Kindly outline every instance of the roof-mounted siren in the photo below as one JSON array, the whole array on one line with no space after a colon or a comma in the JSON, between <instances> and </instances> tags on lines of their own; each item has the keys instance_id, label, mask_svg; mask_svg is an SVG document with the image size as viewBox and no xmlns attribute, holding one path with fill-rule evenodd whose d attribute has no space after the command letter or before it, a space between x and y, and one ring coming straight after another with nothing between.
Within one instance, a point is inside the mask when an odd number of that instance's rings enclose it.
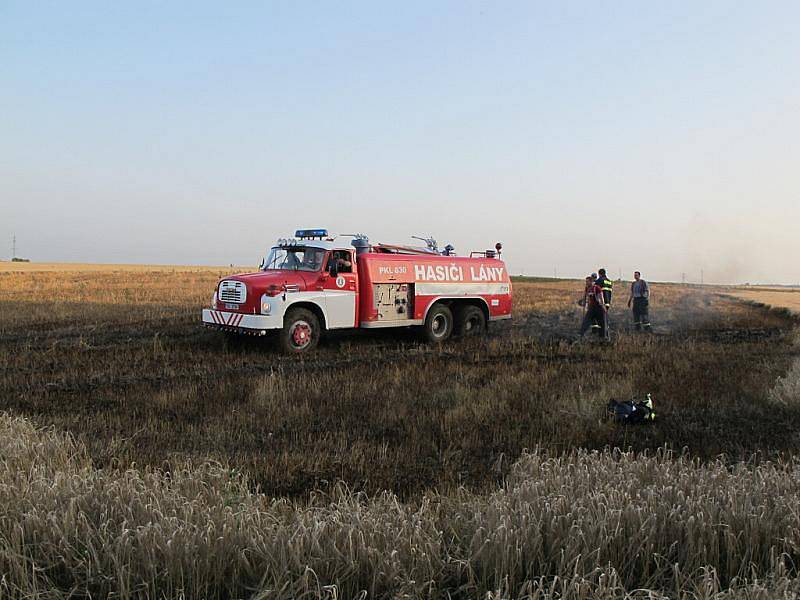
<instances>
[{"instance_id":1,"label":"roof-mounted siren","mask_svg":"<svg viewBox=\"0 0 800 600\"><path fill-rule=\"evenodd\" d=\"M327 229L318 228L316 229L303 229L295 231L295 237L302 240L307 239L319 239L321 240L328 237L329 233Z\"/></svg>"},{"instance_id":2,"label":"roof-mounted siren","mask_svg":"<svg viewBox=\"0 0 800 600\"><path fill-rule=\"evenodd\" d=\"M496 242L495 247L497 258L501 258L502 249L503 247L501 242Z\"/></svg>"},{"instance_id":3,"label":"roof-mounted siren","mask_svg":"<svg viewBox=\"0 0 800 600\"><path fill-rule=\"evenodd\" d=\"M456 256L455 247L451 244L447 244L442 251L442 255L445 256Z\"/></svg>"}]
</instances>

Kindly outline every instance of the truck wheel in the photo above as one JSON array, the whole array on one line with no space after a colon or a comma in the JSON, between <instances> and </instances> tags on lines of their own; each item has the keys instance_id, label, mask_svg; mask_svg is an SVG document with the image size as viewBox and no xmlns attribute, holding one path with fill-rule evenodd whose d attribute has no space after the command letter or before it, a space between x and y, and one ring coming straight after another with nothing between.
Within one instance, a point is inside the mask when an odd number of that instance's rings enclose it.
<instances>
[{"instance_id":1,"label":"truck wheel","mask_svg":"<svg viewBox=\"0 0 800 600\"><path fill-rule=\"evenodd\" d=\"M442 304L437 304L429 310L423 327L426 340L433 343L441 343L448 339L451 335L453 330L453 317L452 313L448 307Z\"/></svg>"},{"instance_id":2,"label":"truck wheel","mask_svg":"<svg viewBox=\"0 0 800 600\"><path fill-rule=\"evenodd\" d=\"M321 332L319 321L316 315L307 309L299 308L289 309L284 318L284 325L279 335L279 347L282 352L289 354L296 354L309 352L315 348L319 341Z\"/></svg>"},{"instance_id":3,"label":"truck wheel","mask_svg":"<svg viewBox=\"0 0 800 600\"><path fill-rule=\"evenodd\" d=\"M459 308L456 313L455 318L455 333L457 336L472 337L476 337L484 334L487 329L487 325L485 316L482 310L478 307L471 305L467 305Z\"/></svg>"}]
</instances>

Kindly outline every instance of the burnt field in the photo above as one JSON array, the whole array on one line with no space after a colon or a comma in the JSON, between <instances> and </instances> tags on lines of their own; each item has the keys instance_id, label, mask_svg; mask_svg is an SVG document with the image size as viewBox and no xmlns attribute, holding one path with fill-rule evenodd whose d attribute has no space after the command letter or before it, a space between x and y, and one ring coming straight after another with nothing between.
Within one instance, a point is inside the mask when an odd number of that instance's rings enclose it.
<instances>
[{"instance_id":1,"label":"burnt field","mask_svg":"<svg viewBox=\"0 0 800 600\"><path fill-rule=\"evenodd\" d=\"M283 357L257 338L234 342L200 327L198 314L221 272L210 269L77 269L0 273L0 597L17 598L491 598L585 599L650 598L797 598L800 557L800 436L800 346L791 313L725 296L728 291L653 285L653 335L632 333L622 301L612 311L613 345L577 341L579 282L515 281L515 319L492 327L489 337L435 347L420 344L412 332L333 336L307 359ZM639 397L652 393L658 418L648 425L622 426L605 418L607 399Z\"/></svg>"},{"instance_id":2,"label":"burnt field","mask_svg":"<svg viewBox=\"0 0 800 600\"><path fill-rule=\"evenodd\" d=\"M556 455L579 448L686 449L691 457L760 460L793 453L800 443L800 404L776 401L770 392L800 354L794 342L794 319L786 312L748 305L707 290L654 284L651 314L656 331L651 336L633 333L620 284L611 318L616 341L609 346L577 341L579 282L516 281L514 320L493 325L487 338L432 347L419 342L413 332L338 334L324 341L313 355L303 359L278 355L263 338L234 342L199 325L199 309L208 303L219 269L113 269L0 273L0 410L70 433L86 447L94 467L155 467L169 470L211 459L238 470L267 495L301 497L343 481L353 491L389 490L409 500L428 490L448 493L461 485L478 492L496 488L525 448ZM652 425L624 428L604 416L607 400L637 397L652 393L659 419Z\"/></svg>"}]
</instances>

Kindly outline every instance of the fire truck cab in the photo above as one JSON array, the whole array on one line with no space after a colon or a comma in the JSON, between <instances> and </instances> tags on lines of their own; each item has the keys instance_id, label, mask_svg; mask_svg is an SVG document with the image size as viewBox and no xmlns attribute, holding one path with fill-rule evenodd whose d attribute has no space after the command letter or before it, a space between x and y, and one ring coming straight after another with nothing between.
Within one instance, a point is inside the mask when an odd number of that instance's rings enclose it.
<instances>
[{"instance_id":1,"label":"fire truck cab","mask_svg":"<svg viewBox=\"0 0 800 600\"><path fill-rule=\"evenodd\" d=\"M226 277L218 282L210 307L202 311L203 325L235 334L262 336L277 331L279 347L287 353L309 352L318 344L323 331L348 328L419 327L430 342L441 343L453 336L470 336L485 333L489 321L511 318L512 290L509 275L500 257L500 244L493 250L474 252L468 257L455 256L450 246L440 253L434 240L427 240L427 247L371 244L366 236L330 236L325 229L297 230L294 239L279 239L262 262L258 271Z\"/></svg>"}]
</instances>

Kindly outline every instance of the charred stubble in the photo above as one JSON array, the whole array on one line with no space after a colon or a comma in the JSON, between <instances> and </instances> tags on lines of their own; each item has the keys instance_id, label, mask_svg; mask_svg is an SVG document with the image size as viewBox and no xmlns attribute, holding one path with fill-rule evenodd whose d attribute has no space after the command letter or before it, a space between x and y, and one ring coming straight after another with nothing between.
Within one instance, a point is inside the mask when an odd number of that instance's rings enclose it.
<instances>
[{"instance_id":1,"label":"charred stubble","mask_svg":"<svg viewBox=\"0 0 800 600\"><path fill-rule=\"evenodd\" d=\"M355 490L390 490L409 498L427 489L450 490L462 484L479 490L496 485L525 447L555 452L616 446L638 450L670 446L705 460L723 453L734 459L790 453L798 444L800 413L794 405L767 403L767 391L799 354L791 339L791 316L678 286L655 286L652 314L657 333L647 337L630 331L628 314L621 305L612 311L612 324L619 337L611 347L574 341L580 315L574 304L578 283L515 282L515 320L493 326L485 339L451 342L440 348L421 345L411 331L337 335L324 342L316 353L304 359L281 357L262 340L231 340L199 326L198 315L219 273L211 271L142 272L0 274L0 409L70 432L87 447L95 465L174 467L188 461L217 460L242 470L267 494L300 496L342 480ZM657 401L658 422L646 427L621 427L606 420L603 409L609 398L626 398L650 392Z\"/></svg>"}]
</instances>

